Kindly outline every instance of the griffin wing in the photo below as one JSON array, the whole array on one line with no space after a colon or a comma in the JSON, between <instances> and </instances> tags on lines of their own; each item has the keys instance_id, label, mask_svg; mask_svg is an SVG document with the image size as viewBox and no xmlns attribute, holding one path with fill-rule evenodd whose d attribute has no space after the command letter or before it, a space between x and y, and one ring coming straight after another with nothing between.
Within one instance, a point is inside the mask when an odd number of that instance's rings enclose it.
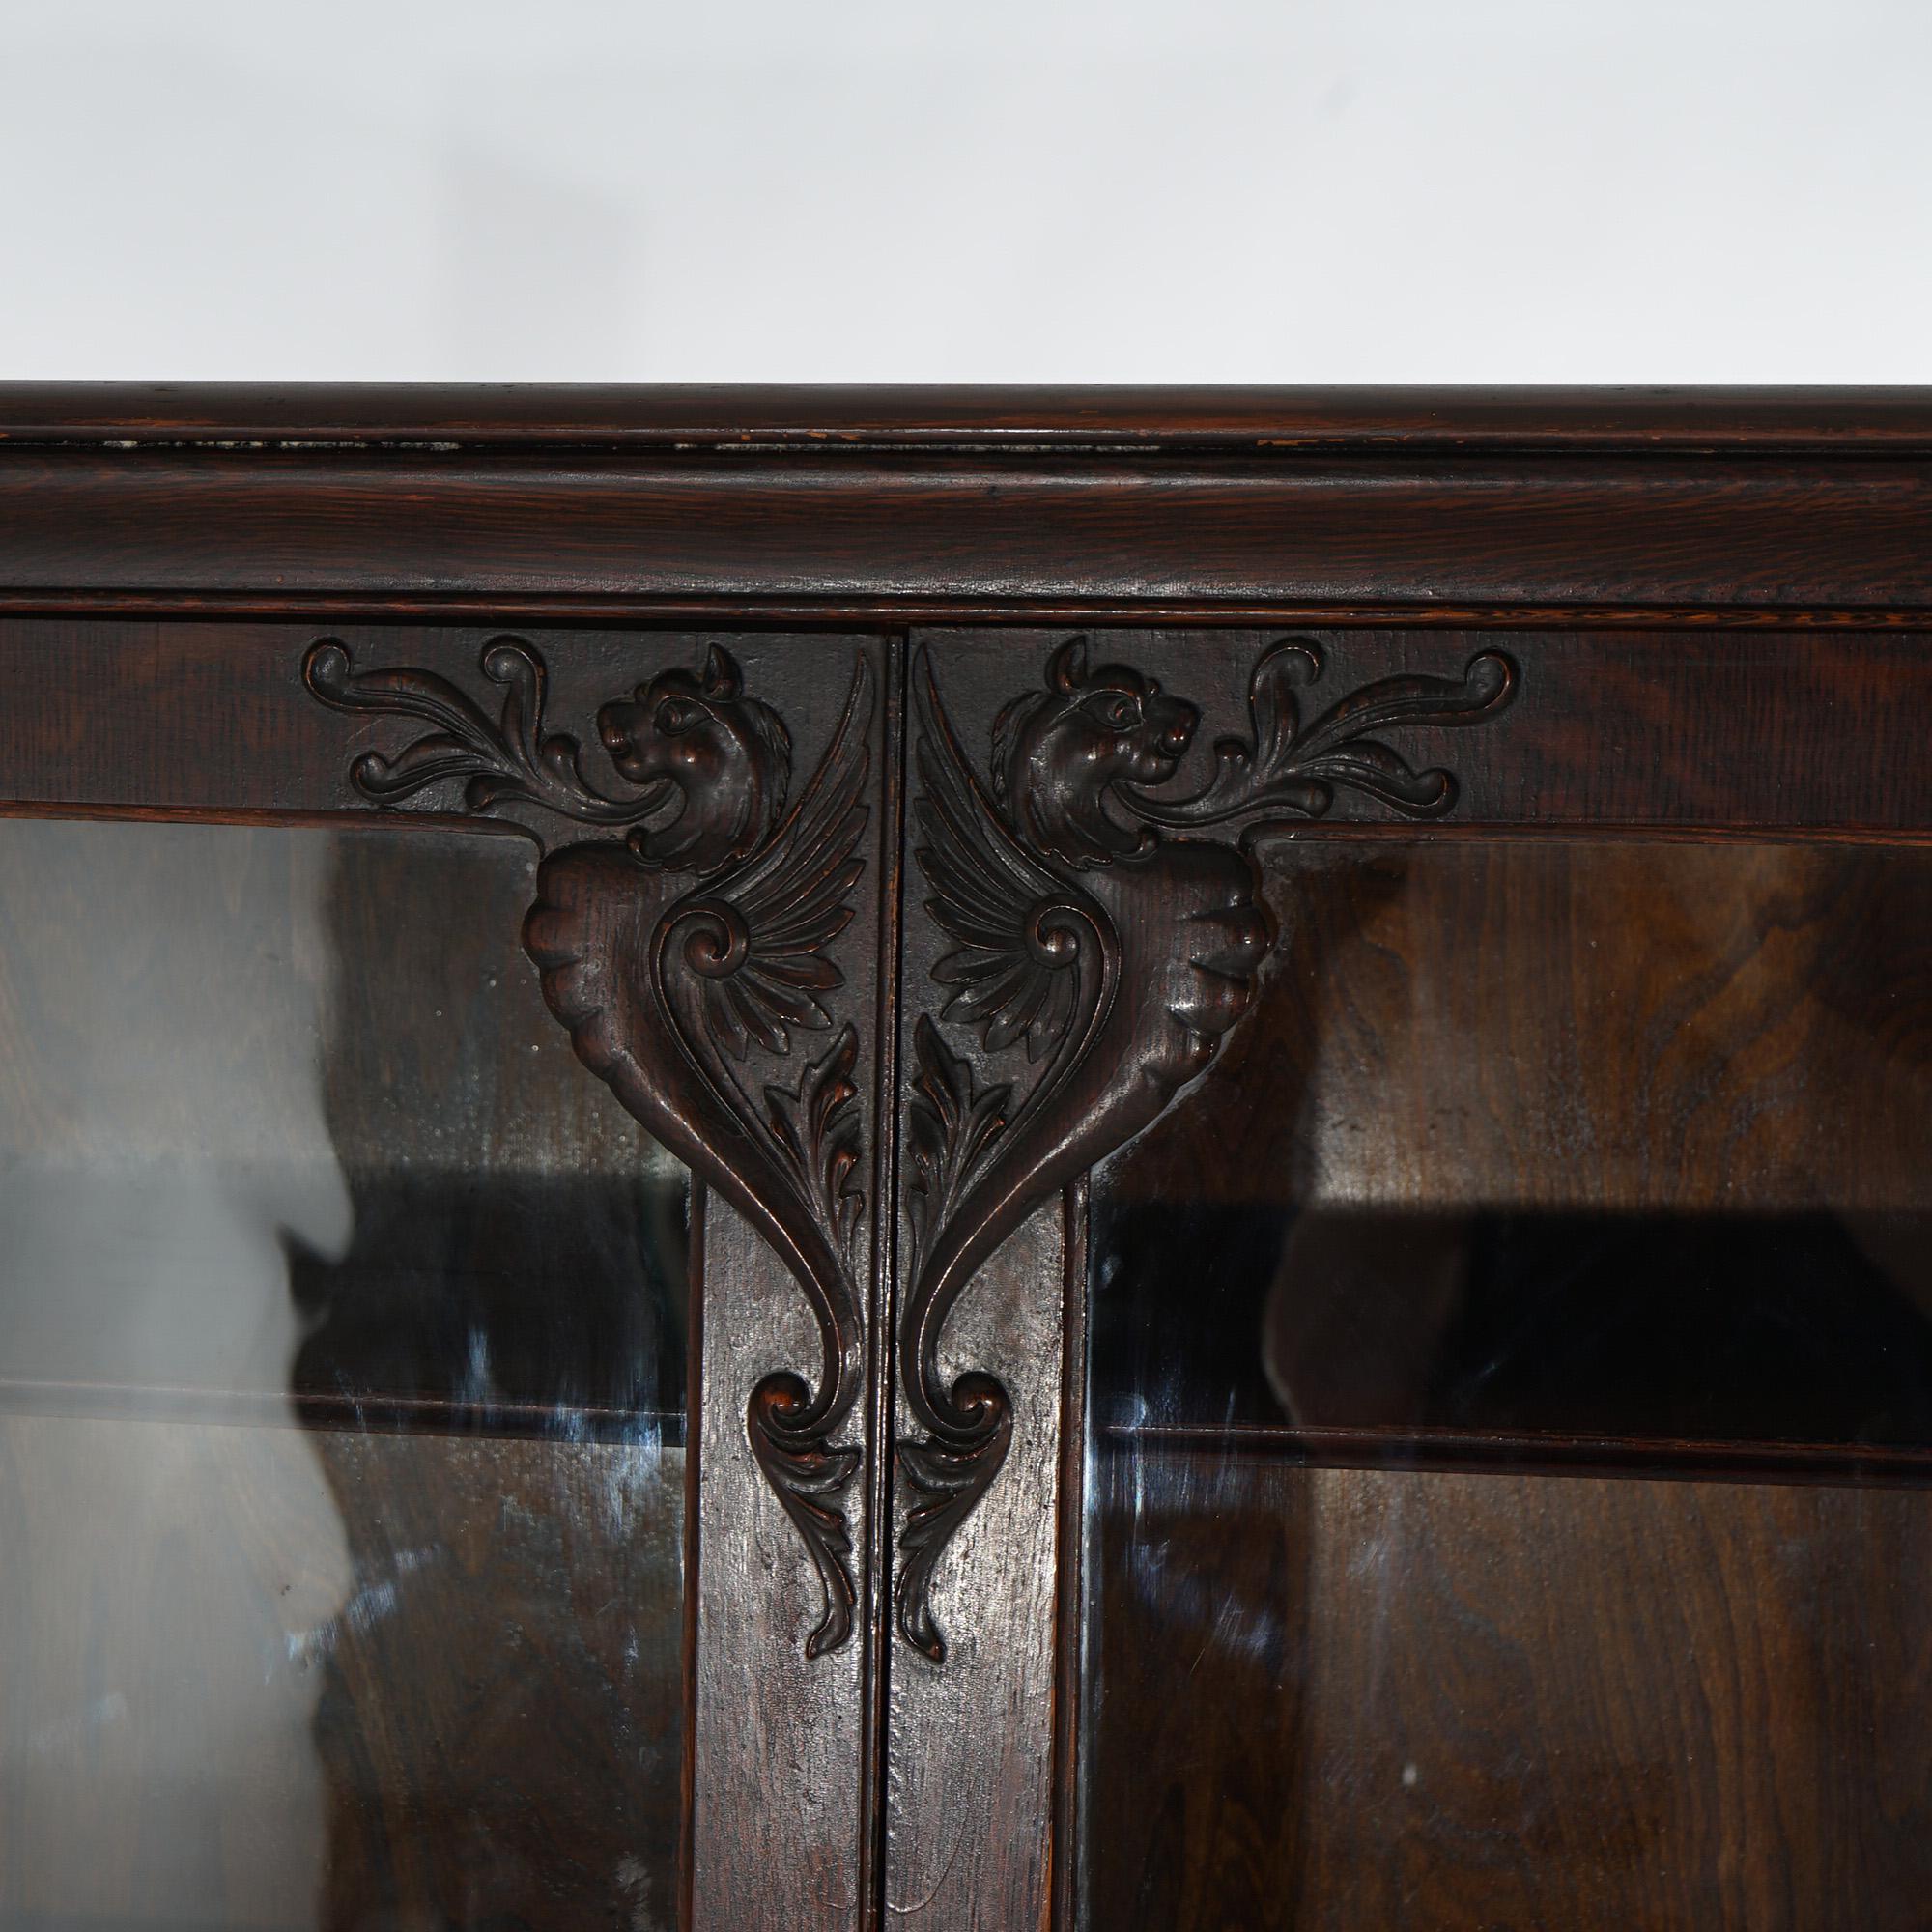
<instances>
[{"instance_id":1,"label":"griffin wing","mask_svg":"<svg viewBox=\"0 0 1932 1932\"><path fill-rule=\"evenodd\" d=\"M703 977L702 1016L707 1031L719 1048L741 1062L753 1043L779 1055L789 1050L791 1029L825 1030L833 1021L818 996L839 986L842 977L825 951L855 916L849 895L865 867L855 853L870 810L862 796L870 761L867 741L873 697L872 668L861 654L841 720L807 789L772 838L736 871L703 888L703 898L728 906L742 925L745 956L735 970Z\"/></svg>"},{"instance_id":2,"label":"griffin wing","mask_svg":"<svg viewBox=\"0 0 1932 1932\"><path fill-rule=\"evenodd\" d=\"M1028 1058L1036 1061L1065 1031L1073 1009L1077 977L1045 952L1036 924L1039 909L1086 895L1027 853L972 768L943 710L928 651L922 648L914 675L914 697L918 727L917 759L922 787L915 810L923 840L915 854L934 895L925 904L936 923L957 945L933 967L933 979L952 989L944 1015L977 1029L988 1050L1000 1050L1024 1037Z\"/></svg>"}]
</instances>

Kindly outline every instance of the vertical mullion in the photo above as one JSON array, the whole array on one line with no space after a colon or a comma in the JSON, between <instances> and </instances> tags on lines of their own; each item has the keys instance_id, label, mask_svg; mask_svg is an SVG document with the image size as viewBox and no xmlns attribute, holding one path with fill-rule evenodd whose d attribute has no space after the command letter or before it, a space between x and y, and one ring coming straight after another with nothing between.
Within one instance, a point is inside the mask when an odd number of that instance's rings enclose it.
<instances>
[{"instance_id":1,"label":"vertical mullion","mask_svg":"<svg viewBox=\"0 0 1932 1932\"><path fill-rule=\"evenodd\" d=\"M877 1361L880 1349L880 1190L891 1184L891 1125L874 1108L892 1074L880 1046L881 965L895 946L896 743L888 724L897 686L890 655L878 638L777 639L760 653L748 636L742 654L764 681L747 686L775 708L790 738L789 808L810 814L810 790L845 696L855 649L866 657L878 692L867 727L866 824L853 853L865 866L848 900L853 916L828 948L841 978L819 992L832 1025L795 1029L785 1057L745 1055L733 1079L773 1108L772 1082L786 1089L796 1108L807 1077L845 1026L858 1036L853 1083L867 1116L856 1179L867 1196L848 1264L863 1324L864 1381L829 1446L858 1453L857 1469L823 1498L844 1515L855 1601L849 1636L812 1656L806 1645L823 1612L822 1583L798 1528L753 1452L746 1409L753 1389L779 1371L819 1386L821 1339L799 1283L772 1244L715 1185L702 1191L701 1275L694 1294L698 1364L693 1388L689 1606L689 1800L683 1908L686 1932L855 1932L870 1924L876 1862L870 1784L878 1776L878 1750L867 1742L878 1656L873 1553L878 1535Z\"/></svg>"}]
</instances>

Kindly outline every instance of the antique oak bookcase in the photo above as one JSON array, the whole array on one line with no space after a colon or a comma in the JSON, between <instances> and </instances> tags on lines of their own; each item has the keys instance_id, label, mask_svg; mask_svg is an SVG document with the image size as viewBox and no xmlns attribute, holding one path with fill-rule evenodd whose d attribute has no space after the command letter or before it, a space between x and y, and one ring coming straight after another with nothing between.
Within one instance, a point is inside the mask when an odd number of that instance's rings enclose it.
<instances>
[{"instance_id":1,"label":"antique oak bookcase","mask_svg":"<svg viewBox=\"0 0 1932 1932\"><path fill-rule=\"evenodd\" d=\"M1932 1905L1932 392L270 388L106 385L0 389L0 1926L984 1932L1925 1927Z\"/></svg>"}]
</instances>

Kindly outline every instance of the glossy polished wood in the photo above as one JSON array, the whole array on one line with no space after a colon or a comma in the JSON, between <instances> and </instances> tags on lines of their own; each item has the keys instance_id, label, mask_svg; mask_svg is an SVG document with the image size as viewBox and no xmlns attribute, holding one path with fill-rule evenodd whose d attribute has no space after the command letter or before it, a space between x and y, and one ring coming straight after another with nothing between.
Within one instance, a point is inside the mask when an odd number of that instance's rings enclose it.
<instances>
[{"instance_id":1,"label":"glossy polished wood","mask_svg":"<svg viewBox=\"0 0 1932 1932\"><path fill-rule=\"evenodd\" d=\"M527 639L495 639L466 681L417 659L394 663L325 639L303 653L302 683L328 709L383 722L380 738L344 754L352 793L380 805L507 815L534 831L547 852L521 934L548 1005L588 1070L695 1172L708 1191L692 1405L700 1417L691 1497L690 1833L684 1911L692 1924L733 1926L797 1911L834 1922L850 1918L871 1887L867 1728L880 1668L865 1609L874 1486L865 1425L878 1139L867 1099L877 1074L859 1042L878 1037L874 969L883 932L881 666L866 641L647 639L589 713L602 761L590 776L569 710L553 711L550 659Z\"/></svg>"},{"instance_id":2,"label":"glossy polished wood","mask_svg":"<svg viewBox=\"0 0 1932 1932\"><path fill-rule=\"evenodd\" d=\"M1419 396L1204 394L888 393L839 425L837 397L505 393L498 415L470 393L270 390L8 394L0 398L0 599L16 609L397 608L461 600L665 609L916 610L1227 606L1749 608L1787 612L1890 613L1932 604L1932 446L1922 396L1899 392L1665 398Z\"/></svg>"},{"instance_id":3,"label":"glossy polished wood","mask_svg":"<svg viewBox=\"0 0 1932 1932\"><path fill-rule=\"evenodd\" d=\"M1520 673L1504 733L1406 726L1401 742L1413 764L1453 769L1459 795L1435 836L1460 837L1468 826L1644 826L1705 837L1727 828L1809 830L1873 828L1923 836L1932 822L1932 777L1918 753L1919 722L1932 698L1926 634L1565 631L1243 626L1230 630L1114 628L1093 632L1092 659L1136 662L1205 712L1179 788L1207 774L1214 739L1245 727L1248 670L1282 639L1305 639L1328 667L1307 696L1316 709L1350 689L1401 674L1454 678L1484 652L1505 654ZM501 628L191 621L133 624L0 617L0 810L49 807L233 818L367 810L348 775L355 754L408 739L377 717L345 721L317 703L290 703L306 653L319 638L340 636L359 665L409 663L485 693L477 662ZM523 627L550 667L550 712L593 748L596 709L656 664L696 664L717 633ZM969 746L981 757L993 716L1076 631L1057 628L952 628L920 635L960 655ZM851 643L839 635L781 630L739 636L734 647L751 679L845 682ZM1344 791L1327 821L1388 826L1388 812ZM487 832L496 820L469 818L466 829Z\"/></svg>"},{"instance_id":4,"label":"glossy polished wood","mask_svg":"<svg viewBox=\"0 0 1932 1932\"><path fill-rule=\"evenodd\" d=\"M1920 1266L1932 1178L1926 1135L1927 854L1917 845L1352 835L1318 827L1260 847L1280 938L1264 991L1207 1085L1096 1174L1092 1217L1094 1519L1089 1556L1084 1925L1918 1924L1928 1760L1887 1703L1926 1669L1911 1605L1925 1562L1926 1495L1838 1488L1850 1476L1932 1474L1932 1334ZM1391 1464L1435 1463L1805 1479L1815 1490L1392 1473ZM1294 1467L1329 1460L1362 1465L1350 1476Z\"/></svg>"}]
</instances>

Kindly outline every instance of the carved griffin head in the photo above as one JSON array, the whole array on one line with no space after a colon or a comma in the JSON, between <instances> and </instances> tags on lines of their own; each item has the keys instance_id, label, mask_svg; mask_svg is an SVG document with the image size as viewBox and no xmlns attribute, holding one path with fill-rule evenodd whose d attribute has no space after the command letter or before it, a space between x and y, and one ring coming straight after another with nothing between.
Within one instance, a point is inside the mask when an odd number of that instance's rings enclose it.
<instances>
[{"instance_id":1,"label":"carved griffin head","mask_svg":"<svg viewBox=\"0 0 1932 1932\"><path fill-rule=\"evenodd\" d=\"M995 792L1023 840L1067 865L1082 870L1132 856L1151 841L1147 829L1121 824L1106 811L1106 793L1117 784L1158 785L1173 777L1193 737L1200 716L1195 706L1163 691L1158 682L1123 665L1088 666L1086 639L1076 637L1059 649L1049 663L1045 689L1019 697L1001 713L994 726L992 768Z\"/></svg>"},{"instance_id":2,"label":"carved griffin head","mask_svg":"<svg viewBox=\"0 0 1932 1932\"><path fill-rule=\"evenodd\" d=\"M790 741L785 727L773 708L744 694L741 670L725 649L712 645L701 672L669 668L635 690L631 697L606 703L598 713L599 738L620 775L638 786L675 789L683 803L671 821L634 832L630 843L640 859L678 869L706 875L745 860L768 838L783 813L790 772Z\"/></svg>"}]
</instances>

